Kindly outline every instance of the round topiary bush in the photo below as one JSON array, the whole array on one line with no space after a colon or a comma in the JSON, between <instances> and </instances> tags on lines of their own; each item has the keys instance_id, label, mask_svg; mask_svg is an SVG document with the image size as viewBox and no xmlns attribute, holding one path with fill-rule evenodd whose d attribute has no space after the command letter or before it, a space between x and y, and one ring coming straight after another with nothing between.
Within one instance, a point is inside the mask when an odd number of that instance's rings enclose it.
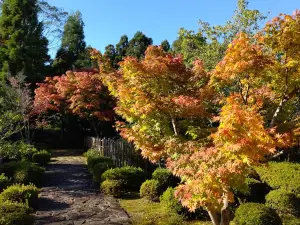
<instances>
[{"instance_id":1,"label":"round topiary bush","mask_svg":"<svg viewBox=\"0 0 300 225\"><path fill-rule=\"evenodd\" d=\"M45 166L50 162L51 158L51 154L45 150L43 150L38 152L34 154L33 153L32 160L33 162L39 164L41 166Z\"/></svg>"},{"instance_id":2,"label":"round topiary bush","mask_svg":"<svg viewBox=\"0 0 300 225\"><path fill-rule=\"evenodd\" d=\"M10 181L8 178L8 177L5 176L4 173L2 174L0 174L0 192L4 191L2 190L5 189L8 185L9 187Z\"/></svg>"},{"instance_id":3,"label":"round topiary bush","mask_svg":"<svg viewBox=\"0 0 300 225\"><path fill-rule=\"evenodd\" d=\"M9 201L21 203L28 204L29 207L36 209L37 205L38 199L39 190L33 185L24 185L17 184L10 186L6 189L0 194L0 200L3 201Z\"/></svg>"},{"instance_id":4,"label":"round topiary bush","mask_svg":"<svg viewBox=\"0 0 300 225\"><path fill-rule=\"evenodd\" d=\"M98 164L94 165L92 172L94 181L99 182L101 182L101 177L104 172L109 169L115 167L111 164L105 163L96 163Z\"/></svg>"},{"instance_id":5,"label":"round topiary bush","mask_svg":"<svg viewBox=\"0 0 300 225\"><path fill-rule=\"evenodd\" d=\"M20 203L5 201L4 202L0 201L0 225L32 225L34 222L34 217L31 215L32 211L27 205Z\"/></svg>"},{"instance_id":6,"label":"round topiary bush","mask_svg":"<svg viewBox=\"0 0 300 225\"><path fill-rule=\"evenodd\" d=\"M105 180L105 181L101 183L100 189L101 189L103 193L116 197L121 197L123 192L123 185L122 181L118 180Z\"/></svg>"},{"instance_id":7,"label":"round topiary bush","mask_svg":"<svg viewBox=\"0 0 300 225\"><path fill-rule=\"evenodd\" d=\"M94 165L95 165L99 163L106 163L112 165L113 163L112 159L110 158L97 155L93 156L91 156L87 158L87 166L89 171L92 172Z\"/></svg>"},{"instance_id":8,"label":"round topiary bush","mask_svg":"<svg viewBox=\"0 0 300 225\"><path fill-rule=\"evenodd\" d=\"M163 205L172 210L173 210L179 214L181 214L183 210L184 207L181 204L175 197L174 193L175 191L175 189L171 187L169 187L160 197L160 201Z\"/></svg>"},{"instance_id":9,"label":"round topiary bush","mask_svg":"<svg viewBox=\"0 0 300 225\"><path fill-rule=\"evenodd\" d=\"M154 201L158 201L160 196L161 192L159 181L155 180L147 180L141 185L140 190L140 196L149 200Z\"/></svg>"},{"instance_id":10,"label":"round topiary bush","mask_svg":"<svg viewBox=\"0 0 300 225\"><path fill-rule=\"evenodd\" d=\"M300 201L296 196L294 193L288 192L284 190L278 189L279 190L274 190L269 193L266 197L266 205L274 209L280 214L289 214L297 216L300 214Z\"/></svg>"},{"instance_id":11,"label":"round topiary bush","mask_svg":"<svg viewBox=\"0 0 300 225\"><path fill-rule=\"evenodd\" d=\"M41 186L45 171L45 169L33 163L27 162L22 162L20 163L19 163L15 171L12 179L13 181L13 183L28 184L32 183L33 184L37 186Z\"/></svg>"},{"instance_id":12,"label":"round topiary bush","mask_svg":"<svg viewBox=\"0 0 300 225\"><path fill-rule=\"evenodd\" d=\"M175 187L177 186L179 182L179 178L175 177L171 172L170 170L163 168L157 168L152 174L152 179L157 180L159 181L161 188L165 190L166 189L169 187Z\"/></svg>"},{"instance_id":13,"label":"round topiary bush","mask_svg":"<svg viewBox=\"0 0 300 225\"><path fill-rule=\"evenodd\" d=\"M139 190L139 189L141 185L146 179L146 175L142 169L130 166L129 166L124 167L111 169L108 170L103 173L101 178L103 181L108 180L122 180L123 184L123 188L129 191L134 191Z\"/></svg>"},{"instance_id":14,"label":"round topiary bush","mask_svg":"<svg viewBox=\"0 0 300 225\"><path fill-rule=\"evenodd\" d=\"M238 209L236 210L234 220L233 220L235 225L282 225L281 219L278 215L275 210L264 205L259 203L246 203L241 205L240 205Z\"/></svg>"}]
</instances>

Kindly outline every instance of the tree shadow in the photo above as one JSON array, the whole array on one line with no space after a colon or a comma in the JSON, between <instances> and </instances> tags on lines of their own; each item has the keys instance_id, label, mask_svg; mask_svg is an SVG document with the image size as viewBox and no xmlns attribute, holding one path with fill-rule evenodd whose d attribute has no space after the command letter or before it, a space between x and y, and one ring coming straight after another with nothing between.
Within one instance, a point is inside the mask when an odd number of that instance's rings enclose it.
<instances>
[{"instance_id":1,"label":"tree shadow","mask_svg":"<svg viewBox=\"0 0 300 225\"><path fill-rule=\"evenodd\" d=\"M56 211L66 209L70 207L70 205L65 203L59 202L56 201L48 198L40 197L38 201L38 211Z\"/></svg>"}]
</instances>

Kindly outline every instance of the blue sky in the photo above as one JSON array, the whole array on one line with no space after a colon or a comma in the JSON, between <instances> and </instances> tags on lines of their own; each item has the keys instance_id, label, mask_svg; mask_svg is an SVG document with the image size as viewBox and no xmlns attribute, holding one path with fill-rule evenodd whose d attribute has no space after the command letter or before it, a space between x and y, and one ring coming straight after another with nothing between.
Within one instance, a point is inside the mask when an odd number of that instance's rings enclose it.
<instances>
[{"instance_id":1,"label":"blue sky","mask_svg":"<svg viewBox=\"0 0 300 225\"><path fill-rule=\"evenodd\" d=\"M102 51L109 44L116 44L123 34L127 34L130 39L136 31L141 31L153 39L154 44L160 44L161 41L167 39L171 43L176 39L178 30L182 27L191 30L198 30L198 19L206 21L213 25L219 25L230 19L236 7L237 0L152 0L150 1L136 0L49 0L50 3L59 7L63 7L66 11L71 12L78 10L82 13L85 24L85 34L87 44ZM262 12L270 12L269 19L281 13L291 14L296 8L300 9L300 0L250 0L249 9L258 9Z\"/></svg>"}]
</instances>

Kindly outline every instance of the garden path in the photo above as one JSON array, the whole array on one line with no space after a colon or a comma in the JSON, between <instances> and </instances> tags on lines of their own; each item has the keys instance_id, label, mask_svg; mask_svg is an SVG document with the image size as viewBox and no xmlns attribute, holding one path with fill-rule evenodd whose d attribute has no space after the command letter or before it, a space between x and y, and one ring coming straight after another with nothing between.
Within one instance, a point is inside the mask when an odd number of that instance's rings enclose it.
<instances>
[{"instance_id":1,"label":"garden path","mask_svg":"<svg viewBox=\"0 0 300 225\"><path fill-rule=\"evenodd\" d=\"M99 225L103 224L110 225L125 225L130 224L130 220L127 214L120 206L116 199L104 195L99 192L99 187L95 187L85 165L84 158L80 155L83 153L79 151L55 150L53 154L52 162L48 165L45 177L45 182L41 191L39 202L39 207L36 213L36 225L79 225L83 224L88 225Z\"/></svg>"}]
</instances>

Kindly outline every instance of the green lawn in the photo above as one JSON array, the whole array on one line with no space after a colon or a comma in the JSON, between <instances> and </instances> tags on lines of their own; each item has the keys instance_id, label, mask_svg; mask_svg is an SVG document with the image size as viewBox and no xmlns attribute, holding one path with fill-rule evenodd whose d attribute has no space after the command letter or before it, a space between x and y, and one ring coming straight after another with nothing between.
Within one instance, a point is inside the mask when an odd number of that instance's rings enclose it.
<instances>
[{"instance_id":1,"label":"green lawn","mask_svg":"<svg viewBox=\"0 0 300 225\"><path fill-rule=\"evenodd\" d=\"M201 221L186 221L179 215L171 211L164 207L159 203L150 202L150 201L140 198L136 196L136 197L125 199L120 199L120 204L127 212L130 216L134 225L186 225L211 225L211 222L205 221L207 222Z\"/></svg>"}]
</instances>

